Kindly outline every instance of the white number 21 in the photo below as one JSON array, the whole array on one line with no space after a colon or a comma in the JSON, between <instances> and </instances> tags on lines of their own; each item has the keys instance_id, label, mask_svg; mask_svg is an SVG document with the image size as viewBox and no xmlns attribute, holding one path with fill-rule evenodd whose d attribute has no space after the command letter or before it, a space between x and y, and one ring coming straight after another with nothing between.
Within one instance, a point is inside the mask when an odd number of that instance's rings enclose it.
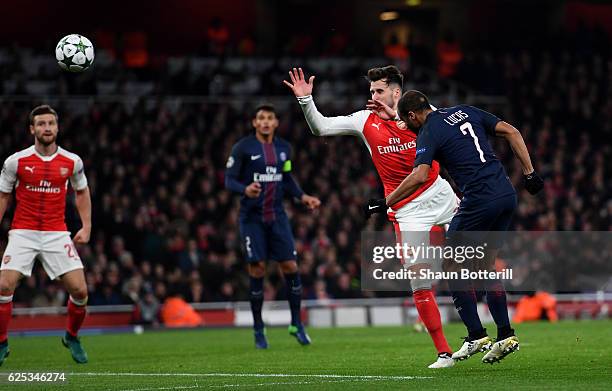
<instances>
[{"instance_id":1,"label":"white number 21","mask_svg":"<svg viewBox=\"0 0 612 391\"><path fill-rule=\"evenodd\" d=\"M484 159L484 154L479 144L479 141L476 135L475 135L474 131L470 122L466 122L460 126L460 129L463 134L463 135L467 135L466 128L469 133L473 139L474 141L475 146L479 154L480 159L482 162L486 162L485 157Z\"/></svg>"}]
</instances>

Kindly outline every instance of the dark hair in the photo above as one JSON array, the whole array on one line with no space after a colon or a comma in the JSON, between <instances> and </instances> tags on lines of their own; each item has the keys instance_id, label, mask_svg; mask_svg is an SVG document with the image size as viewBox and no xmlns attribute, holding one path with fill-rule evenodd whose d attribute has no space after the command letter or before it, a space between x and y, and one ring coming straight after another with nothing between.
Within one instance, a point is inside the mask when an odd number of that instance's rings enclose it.
<instances>
[{"instance_id":1,"label":"dark hair","mask_svg":"<svg viewBox=\"0 0 612 391\"><path fill-rule=\"evenodd\" d=\"M36 107L30 112L29 117L30 125L34 125L34 117L38 115L49 114L53 114L56 118L57 121L58 119L58 115L57 113L51 106L47 105L40 105Z\"/></svg>"},{"instance_id":2,"label":"dark hair","mask_svg":"<svg viewBox=\"0 0 612 391\"><path fill-rule=\"evenodd\" d=\"M401 98L398 103L398 110L400 117L407 116L410 111L415 112L419 112L423 110L431 108L430 103L426 95L419 91L415 90L410 90L405 92Z\"/></svg>"},{"instance_id":3,"label":"dark hair","mask_svg":"<svg viewBox=\"0 0 612 391\"><path fill-rule=\"evenodd\" d=\"M259 105L255 108L253 115L253 117L256 117L258 112L261 111L270 112L275 114L276 117L277 115L276 111L275 106L269 103L264 103Z\"/></svg>"},{"instance_id":4,"label":"dark hair","mask_svg":"<svg viewBox=\"0 0 612 391\"><path fill-rule=\"evenodd\" d=\"M374 82L380 80L385 81L387 85L393 84L397 84L400 88L403 88L403 75L397 67L393 65L388 65L388 66L369 69L367 73L366 79L370 82Z\"/></svg>"}]
</instances>

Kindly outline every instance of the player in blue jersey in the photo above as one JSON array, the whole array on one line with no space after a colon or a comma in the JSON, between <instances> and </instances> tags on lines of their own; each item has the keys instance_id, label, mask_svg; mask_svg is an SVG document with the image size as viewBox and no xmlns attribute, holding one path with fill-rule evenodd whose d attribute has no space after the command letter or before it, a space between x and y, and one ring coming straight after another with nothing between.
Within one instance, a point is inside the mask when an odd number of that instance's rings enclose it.
<instances>
[{"instance_id":1,"label":"player in blue jersey","mask_svg":"<svg viewBox=\"0 0 612 391\"><path fill-rule=\"evenodd\" d=\"M287 292L291 315L291 324L288 331L303 345L309 345L311 341L300 319L300 312L302 287L296 261L296 251L289 221L283 206L283 199L285 193L299 200L311 210L319 207L320 200L303 192L292 176L291 147L287 141L275 136L275 131L279 124L274 107L270 105L261 105L256 109L252 124L255 129L255 134L243 138L234 145L226 165L225 184L226 188L242 195L239 219L240 231L248 264L248 271L250 278L250 301L254 322L255 348L264 349L268 347L262 316L263 294L263 283L265 272L265 261L271 259L279 263L287 285Z\"/></svg>"},{"instance_id":2,"label":"player in blue jersey","mask_svg":"<svg viewBox=\"0 0 612 391\"><path fill-rule=\"evenodd\" d=\"M382 211L411 194L426 181L433 159L437 160L448 172L460 189L463 195L458 211L452 220L447 234L451 241L463 231L507 231L517 204L516 193L501 163L497 158L487 138L494 135L505 138L509 143L523 170L526 189L533 195L543 188L543 181L534 171L526 145L520 133L516 128L487 112L471 106L463 105L432 110L428 98L419 91L412 90L405 93L399 101L398 109L401 119L412 129L419 129L414 171L385 199L371 201L369 207ZM495 363L520 347L510 323L507 310L506 295L502 282L498 279L481 280L489 308L498 330L496 343L492 342L482 325L477 312L476 292L471 280L449 279L448 284L453 296L454 303L469 332L463 345L452 357L457 360L463 360L478 352L488 350L482 362ZM494 260L501 243L498 241L492 244L480 269L494 270Z\"/></svg>"}]
</instances>

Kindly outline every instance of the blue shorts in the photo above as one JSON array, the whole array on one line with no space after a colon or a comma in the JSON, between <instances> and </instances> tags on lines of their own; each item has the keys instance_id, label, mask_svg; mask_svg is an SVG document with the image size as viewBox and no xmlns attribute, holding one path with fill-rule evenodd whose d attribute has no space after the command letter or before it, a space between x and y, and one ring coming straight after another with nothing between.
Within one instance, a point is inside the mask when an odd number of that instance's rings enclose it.
<instances>
[{"instance_id":1,"label":"blue shorts","mask_svg":"<svg viewBox=\"0 0 612 391\"><path fill-rule=\"evenodd\" d=\"M248 263L270 260L280 261L295 260L296 256L294 241L289 220L285 215L269 223L265 223L261 221L240 221L240 232L247 261Z\"/></svg>"},{"instance_id":2,"label":"blue shorts","mask_svg":"<svg viewBox=\"0 0 612 391\"><path fill-rule=\"evenodd\" d=\"M484 234L487 233L485 237L478 234L478 241L482 240L487 241L489 248L498 249L503 245L503 232L507 231L510 225L512 217L517 207L517 199L516 194L511 194L489 201L482 201L465 203L461 202L457 213L453 218L447 232L447 238L453 239L458 237L457 232L464 231L478 231Z\"/></svg>"}]
</instances>

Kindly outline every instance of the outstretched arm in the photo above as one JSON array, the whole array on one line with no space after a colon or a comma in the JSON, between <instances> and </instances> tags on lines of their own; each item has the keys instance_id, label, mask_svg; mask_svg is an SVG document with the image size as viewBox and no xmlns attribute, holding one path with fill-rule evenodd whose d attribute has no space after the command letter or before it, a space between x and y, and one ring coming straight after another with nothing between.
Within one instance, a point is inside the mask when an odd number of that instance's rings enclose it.
<instances>
[{"instance_id":1,"label":"outstretched arm","mask_svg":"<svg viewBox=\"0 0 612 391\"><path fill-rule=\"evenodd\" d=\"M363 207L363 211L367 219L372 215L379 213L385 213L389 207L391 207L398 202L410 196L411 195L426 182L431 168L429 164L419 164L402 182L396 189L385 198L377 199L370 199Z\"/></svg>"},{"instance_id":2,"label":"outstretched arm","mask_svg":"<svg viewBox=\"0 0 612 391\"><path fill-rule=\"evenodd\" d=\"M522 136L518 130L513 126L504 121L499 121L495 127L495 134L506 139L509 143L516 157L520 161L523 173L525 175L532 174L534 170L526 145Z\"/></svg>"},{"instance_id":3,"label":"outstretched arm","mask_svg":"<svg viewBox=\"0 0 612 391\"><path fill-rule=\"evenodd\" d=\"M513 126L504 121L499 121L495 126L495 134L506 139L510 145L513 152L521 164L522 170L524 177L525 187L529 193L534 194L538 193L543 187L543 180L538 176L533 167L527 147L522 136L518 130Z\"/></svg>"},{"instance_id":4,"label":"outstretched arm","mask_svg":"<svg viewBox=\"0 0 612 391\"><path fill-rule=\"evenodd\" d=\"M294 68L289 72L291 83L283 79L283 83L289 87L297 98L305 116L307 122L312 133L317 136L354 135L360 135L370 112L364 110L348 116L326 117L319 112L313 100L312 93L315 76L311 76L307 82L301 68Z\"/></svg>"},{"instance_id":5,"label":"outstretched arm","mask_svg":"<svg viewBox=\"0 0 612 391\"><path fill-rule=\"evenodd\" d=\"M429 177L430 165L426 164L420 164L407 176L395 190L386 197L386 205L391 206L413 194L417 190L426 182Z\"/></svg>"}]
</instances>

